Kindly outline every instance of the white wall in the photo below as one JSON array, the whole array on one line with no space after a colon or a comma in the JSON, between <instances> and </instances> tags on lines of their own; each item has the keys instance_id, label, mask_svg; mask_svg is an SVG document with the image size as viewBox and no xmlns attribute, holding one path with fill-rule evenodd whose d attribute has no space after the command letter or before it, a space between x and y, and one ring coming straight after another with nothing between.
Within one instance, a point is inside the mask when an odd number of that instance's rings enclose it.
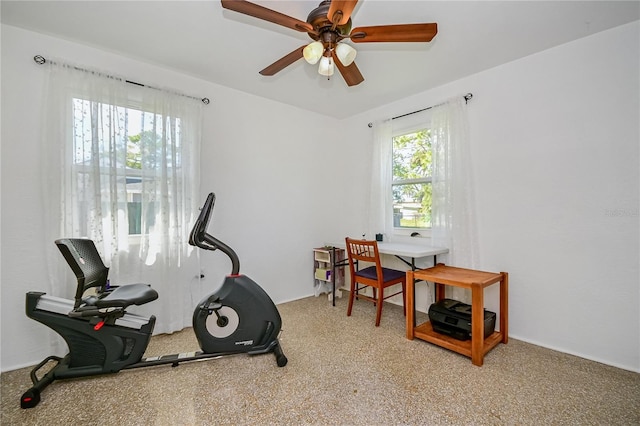
<instances>
[{"instance_id":1,"label":"white wall","mask_svg":"<svg viewBox=\"0 0 640 426\"><path fill-rule=\"evenodd\" d=\"M335 120L225 88L121 56L2 25L2 183L1 370L35 363L48 353L42 342L49 332L24 316L24 292L41 288L46 275L40 247L53 242L42 240L38 138L40 97L45 74L31 59L34 54L58 57L125 75L134 80L168 86L214 101L206 109L202 155L202 193L217 192L213 230L239 252L242 270L262 285L277 303L311 294L312 246L362 233L366 219L369 122L436 104L446 98L473 92L474 98L469 104L481 250L482 269L510 272L510 336L634 371L640 371L639 220L639 105L639 26L636 22L534 55L345 120ZM208 280L217 285L229 264L217 255L203 255ZM495 289L486 292L487 308L498 311Z\"/></svg>"},{"instance_id":2,"label":"white wall","mask_svg":"<svg viewBox=\"0 0 640 426\"><path fill-rule=\"evenodd\" d=\"M345 163L335 155L345 141L336 138L336 120L205 82L182 74L96 49L9 26L2 25L2 169L1 370L6 370L36 363L49 354L48 339L51 333L44 327L24 315L24 300L26 291L47 291L46 268L43 261L43 247L54 242L43 240L41 189L40 156L41 100L46 72L31 59L37 54L100 69L151 85L170 87L187 94L210 97L212 103L205 107L201 171L202 200L210 190L218 194L211 230L238 252L241 262L241 270L263 286L276 303L313 294L312 247L323 244L328 234L345 235L341 227L349 222L334 220L343 212L335 210L332 203L348 208L352 198L347 193L329 194L340 182L339 171ZM219 252L201 256L206 277L202 285L195 284L190 274L180 285L189 285L195 302L219 285L230 270L230 262Z\"/></svg>"},{"instance_id":3,"label":"white wall","mask_svg":"<svg viewBox=\"0 0 640 426\"><path fill-rule=\"evenodd\" d=\"M212 137L203 144L202 191L216 190L217 196L214 226L223 241L228 241L238 251L242 270L263 286L276 301L292 300L313 293L313 257L311 249L324 243L332 234L344 237L344 228L349 223L341 219L352 202L347 191L338 192L345 161L340 155L344 141L337 137L336 120L293 108L284 107L267 100L230 92L223 102L216 102L214 116L221 117L205 124L205 133Z\"/></svg>"},{"instance_id":4,"label":"white wall","mask_svg":"<svg viewBox=\"0 0 640 426\"><path fill-rule=\"evenodd\" d=\"M472 92L475 98L467 105L470 122L482 270L510 272L509 304L509 333L511 337L634 371L640 371L639 172L639 80L639 23L635 22L539 53L360 115L349 120L351 135L365 150L371 133L365 123L381 118L394 116L436 104L450 97ZM486 307L499 312L497 288L488 288L485 295Z\"/></svg>"}]
</instances>

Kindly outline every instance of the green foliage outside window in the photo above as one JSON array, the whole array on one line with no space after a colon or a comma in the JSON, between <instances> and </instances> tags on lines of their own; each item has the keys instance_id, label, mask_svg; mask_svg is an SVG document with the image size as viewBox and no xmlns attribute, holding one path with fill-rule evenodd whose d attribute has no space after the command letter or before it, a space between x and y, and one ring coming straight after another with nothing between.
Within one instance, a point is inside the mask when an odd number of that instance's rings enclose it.
<instances>
[{"instance_id":1,"label":"green foliage outside window","mask_svg":"<svg viewBox=\"0 0 640 426\"><path fill-rule=\"evenodd\" d=\"M393 181L392 185L394 210L394 226L412 228L426 228L431 226L431 211L432 191L431 182L432 166L431 133L429 128L399 136L393 137Z\"/></svg>"},{"instance_id":2,"label":"green foliage outside window","mask_svg":"<svg viewBox=\"0 0 640 426\"><path fill-rule=\"evenodd\" d=\"M128 136L127 149L127 167L134 169L141 170L144 162L145 169L155 169L163 155L161 137L152 130L146 130L134 135ZM164 155L170 158L170 155Z\"/></svg>"}]
</instances>

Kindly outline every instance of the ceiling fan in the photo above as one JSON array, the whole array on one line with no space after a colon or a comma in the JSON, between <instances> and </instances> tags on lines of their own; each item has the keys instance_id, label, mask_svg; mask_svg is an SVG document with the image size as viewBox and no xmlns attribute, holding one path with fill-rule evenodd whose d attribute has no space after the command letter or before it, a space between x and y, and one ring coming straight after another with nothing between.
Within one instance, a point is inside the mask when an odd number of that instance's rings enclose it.
<instances>
[{"instance_id":1,"label":"ceiling fan","mask_svg":"<svg viewBox=\"0 0 640 426\"><path fill-rule=\"evenodd\" d=\"M311 64L320 62L318 70L320 74L329 77L334 73L334 63L349 87L360 84L364 79L354 61L356 54L355 49L341 40L349 39L354 43L383 42L430 42L437 33L437 23L427 23L359 27L352 29L351 15L358 1L330 0L322 1L318 7L311 11L305 22L251 2L242 0L221 0L223 8L271 22L301 32L306 32L315 41L296 49L259 72L263 75L270 77L303 57Z\"/></svg>"}]
</instances>

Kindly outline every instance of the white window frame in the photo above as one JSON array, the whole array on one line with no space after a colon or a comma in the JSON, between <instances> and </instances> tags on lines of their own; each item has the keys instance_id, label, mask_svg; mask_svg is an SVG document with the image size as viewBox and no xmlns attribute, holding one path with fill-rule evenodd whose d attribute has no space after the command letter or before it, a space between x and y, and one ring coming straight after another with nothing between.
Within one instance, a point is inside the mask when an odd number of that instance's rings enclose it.
<instances>
[{"instance_id":1,"label":"white window frame","mask_svg":"<svg viewBox=\"0 0 640 426\"><path fill-rule=\"evenodd\" d=\"M143 114L145 113L154 114L148 110L142 102L133 97L125 103L111 104L106 101L94 101L81 94L74 94L72 97L72 102L78 101L87 102L98 102L102 104L107 104L123 108L127 110L136 110ZM130 177L135 178L145 179L142 170L133 168L129 168L125 165L122 169L125 179ZM140 233L128 233L129 243L138 243L142 236L148 235L148 232L142 229ZM81 163L76 163L74 160L73 165L73 173L82 173L86 170L86 166ZM127 188L127 202L131 202L136 191ZM127 216L127 225L130 229L131 225ZM177 120L182 120L182 117L173 117ZM167 115L162 117L166 119ZM130 137L135 135L126 135Z\"/></svg>"},{"instance_id":2,"label":"white window frame","mask_svg":"<svg viewBox=\"0 0 640 426\"><path fill-rule=\"evenodd\" d=\"M394 120L393 125L391 145L393 149L393 138L426 129L430 129L431 125L431 111L427 111ZM410 236L414 233L418 233L419 237L431 238L431 227L418 227L414 228L398 227L392 225L393 234L397 236ZM391 176L391 183L388 190L393 191L394 184L432 183L432 178L431 176L420 179L394 180L392 171ZM393 196L389 197L391 205L386 206L387 210L393 212Z\"/></svg>"}]
</instances>

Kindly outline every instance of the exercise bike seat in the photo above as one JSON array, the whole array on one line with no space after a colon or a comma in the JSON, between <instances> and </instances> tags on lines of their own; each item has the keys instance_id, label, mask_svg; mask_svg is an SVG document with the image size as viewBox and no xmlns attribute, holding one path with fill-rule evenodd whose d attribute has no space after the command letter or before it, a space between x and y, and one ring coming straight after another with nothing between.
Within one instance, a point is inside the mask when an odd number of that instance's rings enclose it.
<instances>
[{"instance_id":1,"label":"exercise bike seat","mask_svg":"<svg viewBox=\"0 0 640 426\"><path fill-rule=\"evenodd\" d=\"M142 305L157 299L159 294L147 284L129 284L117 287L112 291L108 292L104 297L95 298L92 304L98 308L115 307L120 307L125 308L133 304L136 305Z\"/></svg>"},{"instance_id":2,"label":"exercise bike seat","mask_svg":"<svg viewBox=\"0 0 640 426\"><path fill-rule=\"evenodd\" d=\"M147 284L130 284L109 288L108 281L108 268L104 264L93 241L89 239L78 238L56 239L56 244L77 278L77 288L75 298L74 310L92 306L96 308L125 308L131 305L142 305L158 298L158 293ZM96 296L82 297L89 288L95 288Z\"/></svg>"}]
</instances>

